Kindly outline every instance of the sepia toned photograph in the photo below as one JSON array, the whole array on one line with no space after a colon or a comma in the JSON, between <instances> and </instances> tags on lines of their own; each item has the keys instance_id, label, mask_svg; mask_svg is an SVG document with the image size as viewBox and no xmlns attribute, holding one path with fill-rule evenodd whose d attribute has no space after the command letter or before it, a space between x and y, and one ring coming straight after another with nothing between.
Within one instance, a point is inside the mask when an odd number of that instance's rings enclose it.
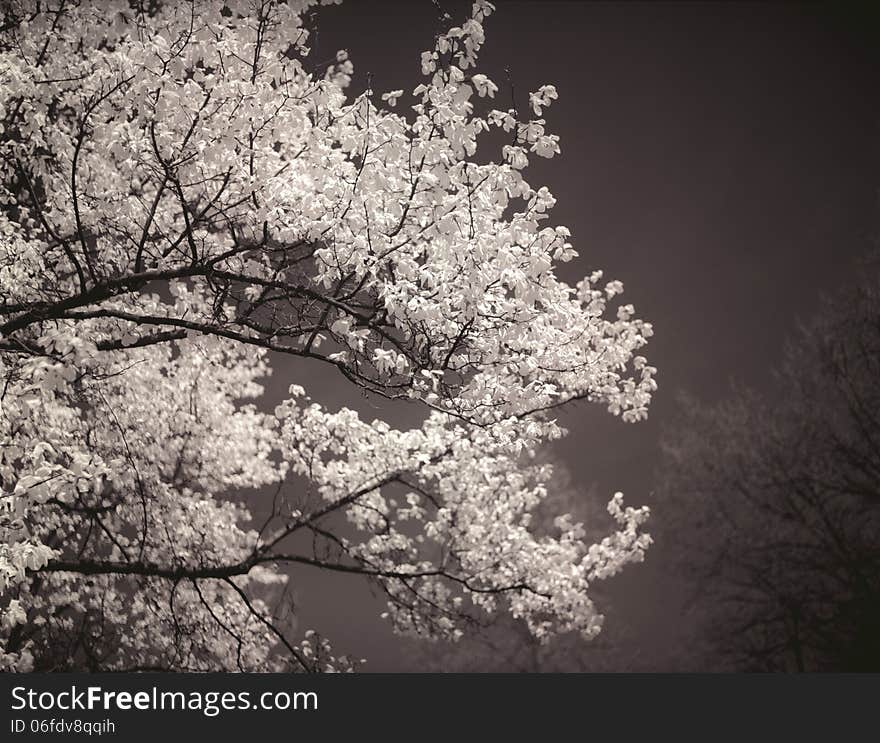
<instances>
[{"instance_id":1,"label":"sepia toned photograph","mask_svg":"<svg viewBox=\"0 0 880 743\"><path fill-rule=\"evenodd\" d=\"M872 4L395 0L0 0L0 669L22 690L31 674L102 673L359 674L771 674L880 671L880 15ZM112 713L90 722L11 722L10 731L81 733ZM48 702L19 690L11 706L52 718ZM124 705L96 693L81 698L89 710Z\"/></svg>"}]
</instances>

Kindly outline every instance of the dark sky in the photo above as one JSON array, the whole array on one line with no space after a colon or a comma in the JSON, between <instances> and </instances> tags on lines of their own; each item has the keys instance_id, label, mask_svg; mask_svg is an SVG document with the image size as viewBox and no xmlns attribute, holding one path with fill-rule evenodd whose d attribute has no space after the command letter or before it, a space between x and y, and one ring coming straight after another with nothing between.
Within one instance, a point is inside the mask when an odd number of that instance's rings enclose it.
<instances>
[{"instance_id":1,"label":"dark sky","mask_svg":"<svg viewBox=\"0 0 880 743\"><path fill-rule=\"evenodd\" d=\"M480 68L500 85L498 108L508 106L505 66L524 107L527 92L552 81L561 97L547 112L548 128L561 136L562 157L530 167L526 174L533 186L548 185L558 199L553 221L569 226L581 257L563 269L571 282L596 268L624 282L627 299L656 329L646 354L658 369L659 388L648 421L629 426L586 404L563 416L572 434L557 447L576 481L605 495L623 489L632 505L649 503L660 521L664 505L651 497L661 429L675 415L677 391L686 390L711 402L727 393L732 379L760 388L766 386L784 340L816 306L818 297L856 276L858 259L877 242L880 139L877 15L854 6L845 11L819 4L621 3L543 2L501 2L488 24ZM313 59L324 60L347 47L357 68L352 92L362 91L369 71L376 94L399 87L409 91L420 81L419 52L431 47L438 12L429 0L351 2L321 10L319 37L313 41ZM304 624L325 632L338 650L367 656L371 671L414 669L409 646L394 638L378 617L383 608L359 580L306 572L294 574ZM614 581L611 598L647 658L660 658L683 637L677 632L680 584L658 546L643 565L632 567ZM293 381L303 384L314 398L333 407L352 405L371 418L380 414L399 426L415 423L419 411L387 408L352 391L347 381L300 362L279 359L269 394L275 397ZM464 3L440 3L459 21Z\"/></svg>"}]
</instances>

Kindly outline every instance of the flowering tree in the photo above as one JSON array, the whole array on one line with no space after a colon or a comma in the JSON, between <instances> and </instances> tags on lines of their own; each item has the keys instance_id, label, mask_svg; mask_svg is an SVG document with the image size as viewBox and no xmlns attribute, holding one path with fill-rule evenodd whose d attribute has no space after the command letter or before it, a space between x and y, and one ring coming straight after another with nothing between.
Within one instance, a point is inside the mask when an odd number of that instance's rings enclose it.
<instances>
[{"instance_id":1,"label":"flowering tree","mask_svg":"<svg viewBox=\"0 0 880 743\"><path fill-rule=\"evenodd\" d=\"M552 157L560 148L540 116L557 95L549 84L530 96L530 118L490 107L497 86L474 68L491 4L477 1L468 20L436 37L406 116L392 111L403 91L346 96L352 65L344 51L321 73L307 66L309 0L237 0L158 3L63 0L38 4L7 2L0 52L0 482L4 512L0 548L3 666L10 669L331 670L346 667L314 633L294 639L284 597L289 568L299 565L362 574L387 594L387 619L401 632L457 638L470 615L504 606L538 637L565 630L595 636L602 622L589 597L588 586L644 555L646 509L625 508L618 493L608 506L619 527L594 544L583 544L583 528L562 515L548 536L530 532L530 513L545 497L550 468L528 460L541 443L564 434L552 412L572 400L595 400L629 421L645 417L655 370L637 353L652 331L626 304L607 314L620 282L601 285L601 271L572 288L555 277L554 263L575 257L566 228L545 226L555 200L547 188L532 188L522 176L530 156ZM421 426L407 431L314 404L295 383L273 414L253 403L277 353L315 359L351 383L388 398L412 400L426 411ZM255 524L240 501L253 488L272 501L268 519ZM475 158L479 140L504 138L498 163Z\"/></svg>"},{"instance_id":2,"label":"flowering tree","mask_svg":"<svg viewBox=\"0 0 880 743\"><path fill-rule=\"evenodd\" d=\"M628 622L603 585L595 585L590 594L606 618L599 637L586 639L578 632L557 633L549 637L535 637L524 620L502 611L470 622L464 637L455 642L412 643L418 669L432 672L531 673L542 672L567 673L636 671L644 668L642 656L644 648L634 636ZM548 495L531 511L530 530L537 537L553 534L557 528L556 521L560 513L568 513L572 519L584 523L584 540L601 540L614 522L596 488L575 482L566 463L545 449L536 453L533 461L548 465L549 478L545 483Z\"/></svg>"},{"instance_id":3,"label":"flowering tree","mask_svg":"<svg viewBox=\"0 0 880 743\"><path fill-rule=\"evenodd\" d=\"M710 662L750 670L789 671L876 671L880 665L877 625L880 620L880 371L880 282L874 270L869 279L827 304L789 347L778 371L774 397L767 399L745 389L715 407L689 403L684 419L667 440L664 495L669 507L669 542L681 544L681 567L689 572L698 590L695 613L703 620Z\"/></svg>"}]
</instances>

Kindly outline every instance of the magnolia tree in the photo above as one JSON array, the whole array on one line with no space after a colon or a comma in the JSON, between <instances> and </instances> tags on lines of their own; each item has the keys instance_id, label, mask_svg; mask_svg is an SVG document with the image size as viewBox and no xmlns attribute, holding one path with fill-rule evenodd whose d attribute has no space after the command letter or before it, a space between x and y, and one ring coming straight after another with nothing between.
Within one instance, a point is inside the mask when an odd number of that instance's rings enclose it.
<instances>
[{"instance_id":1,"label":"magnolia tree","mask_svg":"<svg viewBox=\"0 0 880 743\"><path fill-rule=\"evenodd\" d=\"M554 197L522 176L530 157L553 157L560 149L541 116L557 92L548 84L529 97L529 112L492 109L496 85L474 67L491 4L477 1L468 20L435 37L407 111L394 113L402 93L346 95L353 67L343 51L320 73L307 65L309 0L138 2L7 2L0 49L0 480L3 514L0 524L0 665L15 670L336 670L351 667L317 634L293 630L286 583L299 565L363 575L387 596L386 618L398 632L454 639L476 614L507 610L539 638L570 630L594 637L603 620L590 600L590 585L641 558L651 539L640 530L648 510L624 507L618 493L607 507L618 525L592 545L583 541L584 527L561 514L550 534L530 530L530 514L544 499L552 469L530 457L545 442L565 434L553 412L573 400L594 400L628 421L645 417L656 371L638 353L652 330L626 305L609 306L622 287L596 273L572 287L555 276L554 264L575 257L566 228L547 225ZM422 406L422 425L406 431L313 403L296 383L273 412L255 401L278 353L313 359L360 388ZM256 489L266 501L266 518L252 519L242 501Z\"/></svg>"},{"instance_id":2,"label":"magnolia tree","mask_svg":"<svg viewBox=\"0 0 880 743\"><path fill-rule=\"evenodd\" d=\"M559 633L541 638L535 637L524 620L513 616L508 612L497 612L470 622L464 637L456 642L413 643L411 653L420 669L433 672L493 672L512 673L559 672L566 673L634 671L647 667L641 657L643 650L633 635L626 616L622 616L603 585L595 585L591 595L607 617L599 637L587 639L577 632ZM560 513L569 513L572 519L583 522L586 540L601 540L615 522L605 510L605 503L594 487L575 482L566 463L543 449L535 454L534 461L550 465L550 478L544 483L548 494L531 512L530 530L537 536L553 534L557 527L555 521Z\"/></svg>"}]
</instances>

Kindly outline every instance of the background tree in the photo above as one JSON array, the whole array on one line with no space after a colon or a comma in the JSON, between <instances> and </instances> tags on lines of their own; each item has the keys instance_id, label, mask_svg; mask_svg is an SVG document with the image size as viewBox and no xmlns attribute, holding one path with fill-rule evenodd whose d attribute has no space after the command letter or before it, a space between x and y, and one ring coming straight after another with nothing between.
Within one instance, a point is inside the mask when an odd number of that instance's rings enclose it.
<instances>
[{"instance_id":1,"label":"background tree","mask_svg":"<svg viewBox=\"0 0 880 743\"><path fill-rule=\"evenodd\" d=\"M695 610L709 641L704 663L754 670L877 670L880 666L880 646L876 631L880 617L880 309L880 287L875 266L868 271L869 279L824 305L820 313L789 346L776 376L776 394L765 398L740 388L730 400L711 407L686 400L683 419L667 439L663 496L674 514L660 541L681 544L680 562L696 582Z\"/></svg>"},{"instance_id":2,"label":"background tree","mask_svg":"<svg viewBox=\"0 0 880 743\"><path fill-rule=\"evenodd\" d=\"M555 201L547 187L532 188L522 175L530 157L555 156L560 147L541 116L557 95L549 84L529 96L529 111L491 109L495 83L474 70L491 4L477 1L469 18L440 34L421 60L423 76L405 116L390 111L404 93L345 95L353 66L343 50L319 70L308 65L307 0L239 0L160 3L69 1L35 5L24 0L5 4L0 53L0 485L5 512L0 557L2 666L12 669L329 670L347 668L312 631L295 639L283 568L304 566L363 575L387 595L387 617L397 631L455 639L472 618L502 605L537 637L562 631L595 637L602 623L588 589L645 553L647 509L624 508L617 493L608 507L616 525L594 544L584 544L582 527L562 516L546 534L530 530L531 513L545 498L553 467L529 461L529 452L564 434L553 411L572 400L593 400L633 422L646 416L656 371L638 353L652 332L629 305L609 306L623 288L597 271L573 288L555 277L554 264L575 257L566 228L543 226ZM277 354L313 359L358 387L420 406L424 421L409 431L311 403L296 383L272 413L255 405ZM266 517L256 524L241 501L254 488L275 492ZM501 148L499 161L476 154L479 143Z\"/></svg>"}]
</instances>

